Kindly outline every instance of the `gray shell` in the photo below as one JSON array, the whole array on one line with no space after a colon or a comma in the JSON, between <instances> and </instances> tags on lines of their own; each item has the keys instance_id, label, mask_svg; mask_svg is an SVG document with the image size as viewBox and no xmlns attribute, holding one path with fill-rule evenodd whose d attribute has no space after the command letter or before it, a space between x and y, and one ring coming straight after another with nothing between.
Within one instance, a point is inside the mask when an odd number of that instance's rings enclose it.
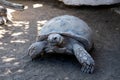
<instances>
[{"instance_id":1,"label":"gray shell","mask_svg":"<svg viewBox=\"0 0 120 80\"><path fill-rule=\"evenodd\" d=\"M46 39L49 34L54 33L58 33L62 35L70 37L77 40L83 44L88 51L91 47L92 45L92 31L84 21L76 17L68 15L64 15L62 16L56 17L52 19L45 24L40 31L38 36L38 40L36 41L41 41Z\"/></svg>"}]
</instances>

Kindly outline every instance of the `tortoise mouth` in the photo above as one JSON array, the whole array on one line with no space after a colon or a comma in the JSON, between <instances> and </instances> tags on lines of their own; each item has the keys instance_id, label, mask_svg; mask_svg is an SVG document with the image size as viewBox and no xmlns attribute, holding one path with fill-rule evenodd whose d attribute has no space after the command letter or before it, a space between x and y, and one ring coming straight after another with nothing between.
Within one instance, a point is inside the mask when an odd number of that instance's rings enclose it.
<instances>
[{"instance_id":1,"label":"tortoise mouth","mask_svg":"<svg viewBox=\"0 0 120 80\"><path fill-rule=\"evenodd\" d=\"M56 42L49 42L51 46L57 46L59 44Z\"/></svg>"}]
</instances>

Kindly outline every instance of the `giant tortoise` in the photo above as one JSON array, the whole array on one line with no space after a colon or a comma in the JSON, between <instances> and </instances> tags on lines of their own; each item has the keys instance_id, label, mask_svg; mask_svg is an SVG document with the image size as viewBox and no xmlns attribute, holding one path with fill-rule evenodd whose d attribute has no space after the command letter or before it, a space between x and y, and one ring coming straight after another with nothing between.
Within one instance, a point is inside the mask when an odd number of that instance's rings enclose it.
<instances>
[{"instance_id":1,"label":"giant tortoise","mask_svg":"<svg viewBox=\"0 0 120 80\"><path fill-rule=\"evenodd\" d=\"M69 15L62 15L64 16L59 16L52 19L45 24L40 31L37 38L37 41L30 46L28 50L28 53L32 59L34 59L39 56L45 54L52 53L56 53L71 54L75 55L78 60L81 64L82 65L81 70L83 72L87 73L91 73L93 72L95 63L93 59L89 53L87 52L91 50L93 44L92 39L92 31L90 27L82 20L76 17Z\"/></svg>"}]
</instances>

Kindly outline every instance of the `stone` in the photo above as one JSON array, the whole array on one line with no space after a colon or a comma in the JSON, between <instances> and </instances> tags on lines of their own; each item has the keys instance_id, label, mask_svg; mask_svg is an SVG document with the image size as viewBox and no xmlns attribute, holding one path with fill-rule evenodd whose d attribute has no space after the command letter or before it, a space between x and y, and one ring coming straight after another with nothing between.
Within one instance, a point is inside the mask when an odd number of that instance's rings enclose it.
<instances>
[{"instance_id":1,"label":"stone","mask_svg":"<svg viewBox=\"0 0 120 80\"><path fill-rule=\"evenodd\" d=\"M73 5L77 6L82 5L89 5L93 6L102 5L109 5L117 3L120 3L120 0L58 0L61 1L65 4L68 5Z\"/></svg>"},{"instance_id":2,"label":"stone","mask_svg":"<svg viewBox=\"0 0 120 80\"><path fill-rule=\"evenodd\" d=\"M23 10L24 9L24 5L22 4L14 3L7 0L0 0L0 4L3 6L5 6L19 10Z\"/></svg>"}]
</instances>

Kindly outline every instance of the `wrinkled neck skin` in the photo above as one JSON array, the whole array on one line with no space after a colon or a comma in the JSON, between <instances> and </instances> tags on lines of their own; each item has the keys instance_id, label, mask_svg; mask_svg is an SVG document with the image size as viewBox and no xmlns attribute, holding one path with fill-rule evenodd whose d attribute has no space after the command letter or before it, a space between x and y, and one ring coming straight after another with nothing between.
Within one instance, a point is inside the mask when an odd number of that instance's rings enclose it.
<instances>
[{"instance_id":1,"label":"wrinkled neck skin","mask_svg":"<svg viewBox=\"0 0 120 80\"><path fill-rule=\"evenodd\" d=\"M79 45L84 48L84 45L80 42L75 39L70 37L66 37L65 39L67 40L64 42L68 42L67 43L71 45L69 46L72 46L73 49L73 45L77 44L78 45Z\"/></svg>"},{"instance_id":2,"label":"wrinkled neck skin","mask_svg":"<svg viewBox=\"0 0 120 80\"><path fill-rule=\"evenodd\" d=\"M80 42L73 38L67 36L63 36L62 34L63 40L59 43L53 43L49 41L48 40L48 45L51 46L57 46L58 48L62 48L66 47L70 49L73 49L73 45L77 44L78 45L79 45L84 48L84 45Z\"/></svg>"},{"instance_id":3,"label":"wrinkled neck skin","mask_svg":"<svg viewBox=\"0 0 120 80\"><path fill-rule=\"evenodd\" d=\"M64 40L63 41L60 45L53 45L52 43L48 42L47 41L47 45L44 50L45 50L46 53L55 53L53 52L58 53L66 53L72 55L70 54L74 54L73 48L74 50L75 46L76 45L81 46L78 48L84 48L84 46L78 41L72 38L65 36L63 36Z\"/></svg>"}]
</instances>

